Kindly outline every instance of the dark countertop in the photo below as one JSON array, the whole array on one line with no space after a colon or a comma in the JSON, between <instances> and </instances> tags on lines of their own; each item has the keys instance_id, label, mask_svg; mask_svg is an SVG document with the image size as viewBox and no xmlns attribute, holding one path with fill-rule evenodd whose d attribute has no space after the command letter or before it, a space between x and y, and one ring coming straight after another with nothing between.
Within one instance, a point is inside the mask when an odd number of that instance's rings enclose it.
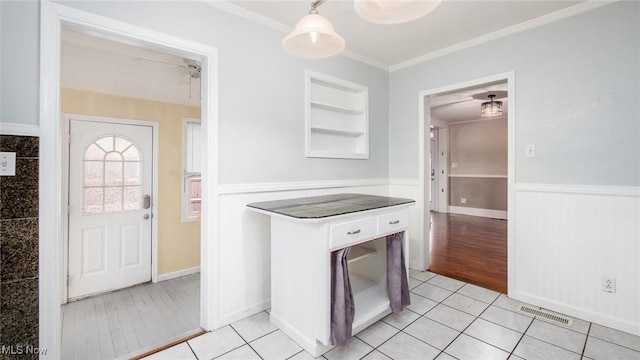
<instances>
[{"instance_id":1,"label":"dark countertop","mask_svg":"<svg viewBox=\"0 0 640 360\"><path fill-rule=\"evenodd\" d=\"M342 194L319 196L251 203L246 206L264 211L278 214L300 219L316 219L340 215L392 206L416 203L411 199L397 198L371 195L347 193L348 194Z\"/></svg>"}]
</instances>

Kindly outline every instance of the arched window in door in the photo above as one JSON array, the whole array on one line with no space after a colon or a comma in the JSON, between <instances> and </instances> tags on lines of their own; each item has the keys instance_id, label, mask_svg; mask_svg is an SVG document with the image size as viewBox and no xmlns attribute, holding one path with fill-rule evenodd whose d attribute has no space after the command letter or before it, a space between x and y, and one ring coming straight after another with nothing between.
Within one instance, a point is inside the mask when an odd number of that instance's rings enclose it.
<instances>
[{"instance_id":1,"label":"arched window in door","mask_svg":"<svg viewBox=\"0 0 640 360\"><path fill-rule=\"evenodd\" d=\"M97 139L86 148L83 158L83 214L94 214L142 209L142 188L141 163L142 157L139 148L132 141L116 135L108 135Z\"/></svg>"}]
</instances>

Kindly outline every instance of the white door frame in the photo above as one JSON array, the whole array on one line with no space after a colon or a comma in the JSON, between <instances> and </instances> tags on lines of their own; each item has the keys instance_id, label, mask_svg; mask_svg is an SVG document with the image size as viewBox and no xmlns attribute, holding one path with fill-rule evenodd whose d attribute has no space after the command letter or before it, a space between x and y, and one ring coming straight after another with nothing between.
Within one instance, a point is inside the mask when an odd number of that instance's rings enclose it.
<instances>
[{"instance_id":1,"label":"white door frame","mask_svg":"<svg viewBox=\"0 0 640 360\"><path fill-rule=\"evenodd\" d=\"M434 170L433 180L429 186L432 186L431 193L431 198L430 211L439 211L440 196L440 192L438 191L439 187L440 189L439 182L440 177L438 175L440 166L439 165L440 156L438 155L439 151L439 140L438 142L439 129L435 128L436 133L433 139L429 139L429 144L433 143L435 151L431 153L431 157L430 168L426 171ZM429 126L429 134L432 130ZM429 175L430 179L432 177L430 173Z\"/></svg>"},{"instance_id":2,"label":"white door frame","mask_svg":"<svg viewBox=\"0 0 640 360\"><path fill-rule=\"evenodd\" d=\"M159 178L158 174L159 158L158 135L159 123L155 121L128 119L67 113L62 114L62 134L69 134L69 121L73 120L91 122L112 123L128 125L142 125L151 127L153 136L152 141L152 199L157 199ZM151 201L151 237L151 279L154 283L158 281L158 215L157 201ZM63 271L61 285L61 303L64 304L68 302L68 283L64 280L68 277L69 229L69 215L67 210L63 224L63 238L61 251ZM68 205L69 193L69 149L68 142L62 142L61 147L63 165L62 174L62 199Z\"/></svg>"},{"instance_id":3,"label":"white door frame","mask_svg":"<svg viewBox=\"0 0 640 360\"><path fill-rule=\"evenodd\" d=\"M93 14L43 0L41 4L40 29L40 93L39 224L39 346L48 349L46 355L40 355L44 359L58 359L61 355L61 286L63 258L60 252L61 244L64 240L63 227L66 211L62 193L62 160L61 145L64 140L60 118L60 62L61 30L63 26L117 37L202 61L202 113L203 133L202 196L204 200L202 206L201 239L201 311L200 324L202 328L209 331L218 327L219 320L217 291L218 279L218 230L218 54L215 48L126 23Z\"/></svg>"},{"instance_id":4,"label":"white door frame","mask_svg":"<svg viewBox=\"0 0 640 360\"><path fill-rule=\"evenodd\" d=\"M507 118L508 124L508 200L507 257L508 267L507 271L508 283L508 292L514 291L515 287L515 208L514 204L515 198L515 151L516 147L515 126L515 105L516 101L515 90L515 71L511 71L493 75L482 78L422 91L418 93L419 121L419 197L423 202L429 198L426 191L429 187L430 175L429 171L425 166L425 151L426 141L429 141L429 131L431 122L430 111L430 101L429 96L494 82L506 80L508 88L508 114ZM425 205L422 209L423 232L424 236L418 256L418 264L427 269L430 262L430 238L429 227L430 223L427 219Z\"/></svg>"}]
</instances>

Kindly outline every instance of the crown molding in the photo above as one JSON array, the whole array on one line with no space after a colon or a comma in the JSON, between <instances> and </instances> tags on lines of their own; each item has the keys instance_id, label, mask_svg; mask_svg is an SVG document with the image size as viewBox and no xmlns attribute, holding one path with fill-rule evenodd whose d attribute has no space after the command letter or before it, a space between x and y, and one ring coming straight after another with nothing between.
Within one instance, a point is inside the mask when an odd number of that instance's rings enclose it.
<instances>
[{"instance_id":1,"label":"crown molding","mask_svg":"<svg viewBox=\"0 0 640 360\"><path fill-rule=\"evenodd\" d=\"M415 65L430 60L455 52L502 38L576 15L619 1L620 0L590 0L513 26L512 26L442 49L431 52L409 60L395 64L390 66L355 52L348 50L343 51L340 55L386 71L391 72ZM293 31L292 27L224 0L201 0L205 3L218 9L254 22L258 23L285 34Z\"/></svg>"},{"instance_id":2,"label":"crown molding","mask_svg":"<svg viewBox=\"0 0 640 360\"><path fill-rule=\"evenodd\" d=\"M272 29L286 34L292 31L293 27L284 24L234 4L224 0L201 0L205 3L218 9L240 17L260 24ZM383 70L389 72L389 66L377 61L352 51L348 50L344 50L340 55L366 64Z\"/></svg>"},{"instance_id":3,"label":"crown molding","mask_svg":"<svg viewBox=\"0 0 640 360\"><path fill-rule=\"evenodd\" d=\"M617 0L591 0L534 19L493 32L470 40L411 59L388 67L391 72L415 65L423 62L455 52L502 38L547 24L580 14L619 1Z\"/></svg>"},{"instance_id":4,"label":"crown molding","mask_svg":"<svg viewBox=\"0 0 640 360\"><path fill-rule=\"evenodd\" d=\"M224 0L201 0L205 3L218 9L240 17L263 25L280 32L287 33L293 30L291 27L257 13Z\"/></svg>"}]
</instances>

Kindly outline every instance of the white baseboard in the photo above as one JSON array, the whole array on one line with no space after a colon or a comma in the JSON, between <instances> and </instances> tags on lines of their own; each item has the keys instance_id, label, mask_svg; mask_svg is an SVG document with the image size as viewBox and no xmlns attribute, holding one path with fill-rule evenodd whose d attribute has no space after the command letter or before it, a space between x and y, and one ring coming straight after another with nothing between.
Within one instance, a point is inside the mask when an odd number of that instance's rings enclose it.
<instances>
[{"instance_id":1,"label":"white baseboard","mask_svg":"<svg viewBox=\"0 0 640 360\"><path fill-rule=\"evenodd\" d=\"M253 305L233 312L222 316L219 319L217 329L227 325L235 322L242 319L268 309L271 307L270 299L268 299Z\"/></svg>"},{"instance_id":2,"label":"white baseboard","mask_svg":"<svg viewBox=\"0 0 640 360\"><path fill-rule=\"evenodd\" d=\"M638 336L640 336L640 327L637 323L633 323L607 316L591 311L585 309L581 309L568 305L521 292L510 292L508 296L515 300L523 302L566 315L616 329Z\"/></svg>"},{"instance_id":3,"label":"white baseboard","mask_svg":"<svg viewBox=\"0 0 640 360\"><path fill-rule=\"evenodd\" d=\"M184 276L193 274L201 272L200 271L200 266L196 266L196 267L189 268L173 272L160 275L158 275L157 282L164 281Z\"/></svg>"},{"instance_id":4,"label":"white baseboard","mask_svg":"<svg viewBox=\"0 0 640 360\"><path fill-rule=\"evenodd\" d=\"M487 209L476 208L455 206L449 206L449 213L466 215L486 217L492 218L503 219L507 219L507 211Z\"/></svg>"}]
</instances>

